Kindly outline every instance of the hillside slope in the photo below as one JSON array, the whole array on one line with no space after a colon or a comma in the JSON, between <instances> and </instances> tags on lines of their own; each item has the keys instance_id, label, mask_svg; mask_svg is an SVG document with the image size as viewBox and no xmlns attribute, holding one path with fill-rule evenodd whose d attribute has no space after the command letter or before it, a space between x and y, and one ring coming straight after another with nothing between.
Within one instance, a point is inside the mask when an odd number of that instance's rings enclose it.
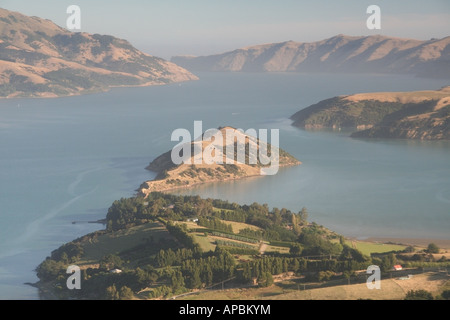
<instances>
[{"instance_id":1,"label":"hillside slope","mask_svg":"<svg viewBox=\"0 0 450 320\"><path fill-rule=\"evenodd\" d=\"M277 160L279 167L297 165L301 163L291 155L278 147L278 157L275 152L267 157L263 164L261 160L260 147L265 144L257 139L253 138L230 127L219 128L221 133L225 141L222 151L218 148L218 157L222 159L222 164L215 160L212 164L207 162L205 154L208 154L211 149L212 143L207 141L203 141L201 147L203 158L195 163L199 155L192 151L190 159L191 164L183 163L179 165L175 165L172 161L171 156L171 151L165 153L153 160L147 168L159 173L155 180L144 182L139 189L139 194L145 196L156 191L165 191L174 189L185 188L204 183L239 179L247 177L264 175L264 170L268 169ZM227 142L235 140L228 139L228 134L235 134L240 141L245 142L245 150L238 148L238 144L235 142L234 146ZM194 144L199 143L197 140L190 143L191 150L194 150ZM230 147L234 152L232 156L227 155L227 151ZM267 143L267 150L275 150L273 146ZM244 154L244 159L239 159L238 153ZM270 165L266 163L270 156ZM210 154L217 155L214 150Z\"/></svg>"},{"instance_id":2,"label":"hillside slope","mask_svg":"<svg viewBox=\"0 0 450 320\"><path fill-rule=\"evenodd\" d=\"M106 35L72 32L58 26L49 20L45 20L37 17L29 17L17 12L0 9L0 97L49 97L71 95L92 92L103 91L113 86L132 86L155 85L198 79L193 74L175 64L139 51L125 40Z\"/></svg>"},{"instance_id":3,"label":"hillside slope","mask_svg":"<svg viewBox=\"0 0 450 320\"><path fill-rule=\"evenodd\" d=\"M408 74L437 78L450 78L450 37L425 41L409 39L404 39L377 35L373 36L359 37L340 35L331 38L311 43L304 43L291 41L252 46L220 54L200 57L182 56L173 57L171 61L193 72L198 71L282 72L324 72L359 73L385 73Z\"/></svg>"},{"instance_id":4,"label":"hillside slope","mask_svg":"<svg viewBox=\"0 0 450 320\"><path fill-rule=\"evenodd\" d=\"M359 131L352 133L352 137L379 138L396 138L430 140L450 140L450 87L445 87L439 90L433 91L399 92L389 92L367 93L336 97L322 101L299 111L291 116L294 126L308 129L317 128L355 128Z\"/></svg>"}]
</instances>

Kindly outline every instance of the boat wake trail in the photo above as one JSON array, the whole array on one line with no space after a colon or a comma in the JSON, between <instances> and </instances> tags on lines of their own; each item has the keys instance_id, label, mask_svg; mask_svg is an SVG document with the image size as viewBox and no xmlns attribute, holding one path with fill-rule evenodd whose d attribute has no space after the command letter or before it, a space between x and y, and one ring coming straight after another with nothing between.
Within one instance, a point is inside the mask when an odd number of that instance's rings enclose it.
<instances>
[{"instance_id":1,"label":"boat wake trail","mask_svg":"<svg viewBox=\"0 0 450 320\"><path fill-rule=\"evenodd\" d=\"M69 195L75 196L75 188L81 183L84 178L85 175L87 174L101 170L101 168L97 168L93 169L87 170L78 174L73 182L68 186L67 191Z\"/></svg>"},{"instance_id":2,"label":"boat wake trail","mask_svg":"<svg viewBox=\"0 0 450 320\"><path fill-rule=\"evenodd\" d=\"M19 244L23 243L28 240L35 235L40 230L43 223L57 216L82 198L94 193L98 189L98 185L89 191L78 195L75 192L76 187L81 183L86 175L93 172L101 170L101 168L97 168L95 169L91 169L78 174L73 182L68 186L67 191L71 198L57 207L51 210L43 216L33 221L27 225L25 232L16 239L15 243Z\"/></svg>"}]
</instances>

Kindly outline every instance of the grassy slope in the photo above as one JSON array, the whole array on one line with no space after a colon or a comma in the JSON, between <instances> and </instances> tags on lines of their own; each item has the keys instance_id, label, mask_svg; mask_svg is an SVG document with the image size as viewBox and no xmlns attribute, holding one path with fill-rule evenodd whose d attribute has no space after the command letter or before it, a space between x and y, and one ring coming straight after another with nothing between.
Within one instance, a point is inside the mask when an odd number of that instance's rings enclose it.
<instances>
[{"instance_id":1,"label":"grassy slope","mask_svg":"<svg viewBox=\"0 0 450 320\"><path fill-rule=\"evenodd\" d=\"M148 243L152 238L154 243L157 243L161 240L170 239L172 238L165 228L161 223L150 223L102 235L92 241L88 241L83 244L84 252L79 264L93 263L97 262L104 256L110 254L116 254L130 249L142 244Z\"/></svg>"},{"instance_id":2,"label":"grassy slope","mask_svg":"<svg viewBox=\"0 0 450 320\"><path fill-rule=\"evenodd\" d=\"M449 280L445 274L431 272L413 276L413 278L408 280L399 280L395 278L391 279L382 279L380 290L369 290L365 283L361 284L343 285L332 287L314 289L303 291L297 291L273 297L276 299L299 300L309 299L316 300L337 300L341 299L348 300L363 299L386 300L403 300L408 290L416 290L423 289L431 292L435 295L439 294L444 286Z\"/></svg>"},{"instance_id":3,"label":"grassy slope","mask_svg":"<svg viewBox=\"0 0 450 320\"><path fill-rule=\"evenodd\" d=\"M0 97L51 97L103 91L113 86L121 86L152 85L199 79L186 70L160 58L154 57L141 52L135 48L127 41L106 35L90 34L82 32L71 32L58 26L49 20L28 16L0 8Z\"/></svg>"},{"instance_id":4,"label":"grassy slope","mask_svg":"<svg viewBox=\"0 0 450 320\"><path fill-rule=\"evenodd\" d=\"M192 234L195 240L205 252L210 250L214 251L216 246L215 243L216 240L220 240L232 242L243 243L248 244L254 246L255 250L259 248L259 244L249 243L245 242L216 236L209 235L205 237L204 233L194 232ZM258 230L261 228L248 224L239 222L220 220L221 222L232 225L233 231L237 235L241 229L249 228L254 230ZM188 229L193 229L204 228L199 226L195 223L191 222L184 222L188 227ZM285 252L288 248L274 247L270 250L273 251Z\"/></svg>"},{"instance_id":5,"label":"grassy slope","mask_svg":"<svg viewBox=\"0 0 450 320\"><path fill-rule=\"evenodd\" d=\"M209 251L214 251L216 247L213 240L208 236L205 237L205 235L201 233L194 233L190 234L193 235L195 241L199 244L201 249L206 252Z\"/></svg>"},{"instance_id":6,"label":"grassy slope","mask_svg":"<svg viewBox=\"0 0 450 320\"><path fill-rule=\"evenodd\" d=\"M269 165L262 165L260 147L265 146L271 150L276 147L269 143L263 142L236 129L231 127L224 127L219 129L217 138L221 145L216 148L218 153L213 152L216 158L212 158L210 147L215 146L206 139L201 142L202 159L196 154L194 144L199 142L193 141L190 142L191 153L190 159L184 159L182 164L176 165L172 162L171 151L164 153L153 160L147 168L158 173L158 175L155 180L147 181L142 184L139 189L139 195L146 197L152 192L170 191L175 189L188 188L197 185L214 182L228 181L251 177L264 176L264 171ZM302 163L281 148L277 148L278 153L274 153L279 167L284 167L298 165ZM239 139L241 148L240 151L244 156L243 161L238 161L238 152L233 143L235 138ZM234 150L234 154L228 155L226 150ZM211 162L209 164L204 157L210 158ZM273 160L269 158L269 163L274 165ZM256 161L250 161L250 158Z\"/></svg>"},{"instance_id":7,"label":"grassy slope","mask_svg":"<svg viewBox=\"0 0 450 320\"><path fill-rule=\"evenodd\" d=\"M110 254L116 254L136 247L140 245L148 243L152 239L155 244L168 239L173 239L164 227L160 222L156 222L137 226L114 232L101 235L92 240L83 241L84 254L78 263L81 265L96 263L104 256ZM258 250L258 244L248 243L241 241L209 235L206 237L202 232L191 232L195 240L205 252L212 250L214 252L216 245L214 244L217 239L225 241L250 244ZM224 222L231 224L239 230L245 228L259 229L260 228L247 224L221 220ZM187 225L189 230L196 229L200 229L205 228L193 222L176 222ZM268 251L276 251L285 252L289 250L288 248L269 246Z\"/></svg>"},{"instance_id":8,"label":"grassy slope","mask_svg":"<svg viewBox=\"0 0 450 320\"><path fill-rule=\"evenodd\" d=\"M399 251L403 250L407 247L403 245L389 244L380 243L363 241L353 241L347 240L345 243L351 247L355 246L355 248L362 252L364 254L370 256L371 253L381 253L395 251Z\"/></svg>"},{"instance_id":9,"label":"grassy slope","mask_svg":"<svg viewBox=\"0 0 450 320\"><path fill-rule=\"evenodd\" d=\"M184 297L184 300L272 300L350 300L363 299L386 300L403 300L408 290L416 290L423 289L431 292L435 295L439 294L450 285L449 277L442 273L430 272L413 276L413 278L408 280L399 280L395 278L389 279L382 279L380 290L369 290L365 283L359 284L344 284L328 287L308 289L308 285L305 286L306 290L303 290L303 284L298 282L296 279L281 281L267 288L250 288L230 289L222 291L210 291Z\"/></svg>"},{"instance_id":10,"label":"grassy slope","mask_svg":"<svg viewBox=\"0 0 450 320\"><path fill-rule=\"evenodd\" d=\"M232 225L233 231L234 233L238 234L240 230L245 229L260 230L262 229L256 226L244 223L231 221L227 221L221 220L224 222Z\"/></svg>"}]
</instances>

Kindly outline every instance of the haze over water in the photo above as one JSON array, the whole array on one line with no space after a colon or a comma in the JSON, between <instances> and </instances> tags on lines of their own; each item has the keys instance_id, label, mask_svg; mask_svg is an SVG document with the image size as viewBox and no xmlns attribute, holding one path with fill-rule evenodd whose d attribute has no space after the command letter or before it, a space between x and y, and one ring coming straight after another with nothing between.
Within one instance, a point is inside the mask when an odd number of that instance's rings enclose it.
<instances>
[{"instance_id":1,"label":"haze over water","mask_svg":"<svg viewBox=\"0 0 450 320\"><path fill-rule=\"evenodd\" d=\"M193 132L194 120L203 120L203 130L228 125L242 129L255 128L280 129L280 146L304 163L300 166L282 169L274 176L200 186L181 193L226 199L244 204L255 202L266 203L271 207L285 207L297 212L306 206L310 219L347 236L364 237L417 237L450 239L450 143L397 140L359 140L348 138L349 132L305 131L290 126L289 116L304 107L333 96L361 92L437 89L448 84L445 80L435 80L397 76L278 74L237 74L203 73L199 81L156 87L115 89L107 93L55 99L26 99L0 100L0 246L0 298L37 299L37 290L22 283L37 281L33 270L45 257L62 244L103 226L86 222L104 218L108 208L114 200L133 195L142 182L153 178L155 174L144 169L149 162L175 145L169 138L175 128L185 128Z\"/></svg>"}]
</instances>

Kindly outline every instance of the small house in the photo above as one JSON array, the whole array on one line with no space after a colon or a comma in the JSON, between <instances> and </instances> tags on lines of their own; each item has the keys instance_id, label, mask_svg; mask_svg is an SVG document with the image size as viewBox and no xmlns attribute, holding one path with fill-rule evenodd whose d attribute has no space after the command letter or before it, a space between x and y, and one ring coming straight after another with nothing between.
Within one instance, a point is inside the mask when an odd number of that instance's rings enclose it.
<instances>
[{"instance_id":1,"label":"small house","mask_svg":"<svg viewBox=\"0 0 450 320\"><path fill-rule=\"evenodd\" d=\"M122 273L122 270L117 268L111 270L108 272L116 274Z\"/></svg>"},{"instance_id":2,"label":"small house","mask_svg":"<svg viewBox=\"0 0 450 320\"><path fill-rule=\"evenodd\" d=\"M394 265L393 268L393 270L398 271L402 270L403 269L401 265Z\"/></svg>"}]
</instances>

